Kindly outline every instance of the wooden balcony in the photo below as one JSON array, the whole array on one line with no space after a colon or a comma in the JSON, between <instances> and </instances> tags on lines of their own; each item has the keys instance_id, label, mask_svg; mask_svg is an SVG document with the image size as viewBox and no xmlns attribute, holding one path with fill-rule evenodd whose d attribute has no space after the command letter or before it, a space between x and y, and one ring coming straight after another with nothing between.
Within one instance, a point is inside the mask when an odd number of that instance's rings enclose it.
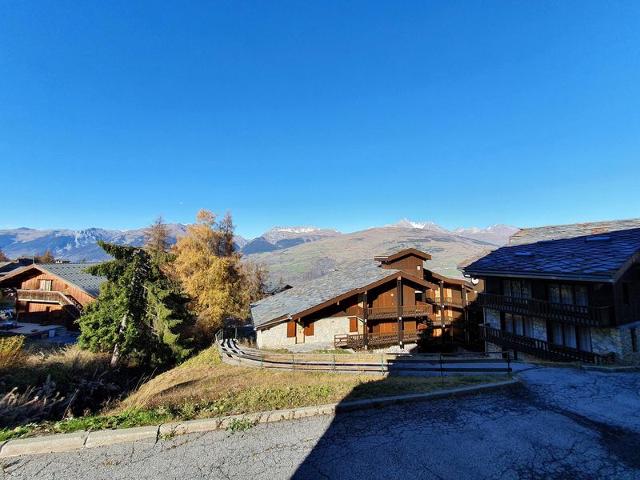
<instances>
[{"instance_id":1,"label":"wooden balcony","mask_svg":"<svg viewBox=\"0 0 640 480\"><path fill-rule=\"evenodd\" d=\"M603 306L599 307L554 303L536 299L515 297L485 293L481 293L478 297L478 303L484 307L508 313L539 317L554 321L569 323L581 326L590 326L599 327L610 326L613 317L611 306Z\"/></svg>"},{"instance_id":2,"label":"wooden balcony","mask_svg":"<svg viewBox=\"0 0 640 480\"><path fill-rule=\"evenodd\" d=\"M490 327L484 326L482 330L484 340L491 343L502 346L503 348L532 355L542 359L553 361L577 361L585 363L605 364L614 362L614 354L606 355L601 355L591 352L582 351L563 346L557 345L541 340L514 334Z\"/></svg>"},{"instance_id":3,"label":"wooden balcony","mask_svg":"<svg viewBox=\"0 0 640 480\"><path fill-rule=\"evenodd\" d=\"M71 307L72 313L74 315L79 315L83 309L82 305L69 295L59 291L38 290L20 289L16 289L17 301L26 302L48 303Z\"/></svg>"},{"instance_id":4,"label":"wooden balcony","mask_svg":"<svg viewBox=\"0 0 640 480\"><path fill-rule=\"evenodd\" d=\"M368 309L368 319L381 319L398 318L399 316L406 317L427 317L431 312L431 306L424 304L419 304L417 305L405 305L398 308L397 306L387 307L377 307Z\"/></svg>"},{"instance_id":5,"label":"wooden balcony","mask_svg":"<svg viewBox=\"0 0 640 480\"><path fill-rule=\"evenodd\" d=\"M406 343L414 343L418 340L420 332L416 330L411 331L402 331L399 336L398 332L386 333L371 333L367 334L367 346L374 348L395 345L399 343L400 339ZM337 348L343 348L362 349L365 345L365 335L361 334L343 334L334 336L334 346Z\"/></svg>"},{"instance_id":6,"label":"wooden balcony","mask_svg":"<svg viewBox=\"0 0 640 480\"><path fill-rule=\"evenodd\" d=\"M450 306L459 308L463 308L465 306L462 301L463 300L453 297L443 297L439 298L432 296L427 296L427 302L431 304L438 305Z\"/></svg>"}]
</instances>

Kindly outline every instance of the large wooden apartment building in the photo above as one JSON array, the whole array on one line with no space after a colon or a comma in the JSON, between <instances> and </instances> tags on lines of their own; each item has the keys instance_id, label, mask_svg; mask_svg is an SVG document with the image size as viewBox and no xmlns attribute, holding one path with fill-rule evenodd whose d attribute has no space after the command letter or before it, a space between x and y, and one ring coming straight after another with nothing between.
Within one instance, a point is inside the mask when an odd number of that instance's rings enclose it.
<instances>
[{"instance_id":1,"label":"large wooden apartment building","mask_svg":"<svg viewBox=\"0 0 640 480\"><path fill-rule=\"evenodd\" d=\"M539 358L600 363L611 361L640 362L640 346L638 337L640 326L640 219L614 222L604 222L525 229L512 237L509 244L462 268L466 274L485 280L485 290L477 299L484 311L484 336L489 350L504 349Z\"/></svg>"},{"instance_id":2,"label":"large wooden apartment building","mask_svg":"<svg viewBox=\"0 0 640 480\"><path fill-rule=\"evenodd\" d=\"M353 263L322 277L288 289L252 305L251 312L259 348L279 348L303 343L332 344L338 347L375 348L398 344L403 345L417 342L421 336L464 336L470 321L471 306L475 301L479 287L463 280L448 278L426 269L423 263L431 259L430 255L415 249L407 249L388 255L375 257L373 261Z\"/></svg>"}]
</instances>

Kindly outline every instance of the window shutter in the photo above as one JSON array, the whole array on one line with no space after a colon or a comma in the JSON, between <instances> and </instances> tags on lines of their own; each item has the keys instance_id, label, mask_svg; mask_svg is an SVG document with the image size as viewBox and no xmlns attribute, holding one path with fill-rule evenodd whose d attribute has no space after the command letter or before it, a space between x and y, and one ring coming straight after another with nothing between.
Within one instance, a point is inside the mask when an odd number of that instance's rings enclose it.
<instances>
[{"instance_id":1,"label":"window shutter","mask_svg":"<svg viewBox=\"0 0 640 480\"><path fill-rule=\"evenodd\" d=\"M295 338L296 336L296 326L295 321L291 320L287 322L287 337L290 338Z\"/></svg>"}]
</instances>

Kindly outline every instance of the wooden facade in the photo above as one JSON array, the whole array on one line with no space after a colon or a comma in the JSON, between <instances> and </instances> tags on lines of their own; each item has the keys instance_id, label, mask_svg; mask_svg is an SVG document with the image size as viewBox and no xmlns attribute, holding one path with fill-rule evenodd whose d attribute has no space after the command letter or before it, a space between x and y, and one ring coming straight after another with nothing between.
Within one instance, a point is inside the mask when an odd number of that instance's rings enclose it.
<instances>
[{"instance_id":1,"label":"wooden facade","mask_svg":"<svg viewBox=\"0 0 640 480\"><path fill-rule=\"evenodd\" d=\"M334 341L336 347L347 346L355 348L363 348L396 344L414 343L426 335L442 339L456 337L463 340L468 338L469 311L474 307L479 287L462 280L447 278L424 268L424 261L432 258L427 254L411 248L389 257L375 257L384 269L392 269L400 273L359 291L348 292L325 304L317 306L293 317L288 323L302 326L303 341L313 341L314 323L334 317L349 317L348 334L336 335ZM290 326L287 331L294 337L294 327Z\"/></svg>"},{"instance_id":2,"label":"wooden facade","mask_svg":"<svg viewBox=\"0 0 640 480\"><path fill-rule=\"evenodd\" d=\"M0 288L12 290L15 301L16 312L18 320L43 324L62 324L68 327L73 327L75 321L80 315L83 308L95 300L95 297L74 283L47 271L46 266L34 264L15 271L0 280Z\"/></svg>"}]
</instances>

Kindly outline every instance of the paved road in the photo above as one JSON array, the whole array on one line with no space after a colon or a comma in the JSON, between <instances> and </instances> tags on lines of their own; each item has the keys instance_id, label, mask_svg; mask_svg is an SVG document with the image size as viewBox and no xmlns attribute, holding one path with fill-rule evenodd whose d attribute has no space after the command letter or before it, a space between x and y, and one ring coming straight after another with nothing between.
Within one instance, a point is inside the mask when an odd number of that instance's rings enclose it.
<instances>
[{"instance_id":1,"label":"paved road","mask_svg":"<svg viewBox=\"0 0 640 480\"><path fill-rule=\"evenodd\" d=\"M566 369L535 369L521 373L525 384L507 392L498 392L451 400L434 401L338 416L334 418L322 417L258 426L243 433L216 432L179 437L154 443L139 443L72 453L8 459L2 461L2 479L122 479L174 479L231 478L246 479L317 478L488 479L498 478L549 479L640 478L640 374L604 374Z\"/></svg>"}]
</instances>

